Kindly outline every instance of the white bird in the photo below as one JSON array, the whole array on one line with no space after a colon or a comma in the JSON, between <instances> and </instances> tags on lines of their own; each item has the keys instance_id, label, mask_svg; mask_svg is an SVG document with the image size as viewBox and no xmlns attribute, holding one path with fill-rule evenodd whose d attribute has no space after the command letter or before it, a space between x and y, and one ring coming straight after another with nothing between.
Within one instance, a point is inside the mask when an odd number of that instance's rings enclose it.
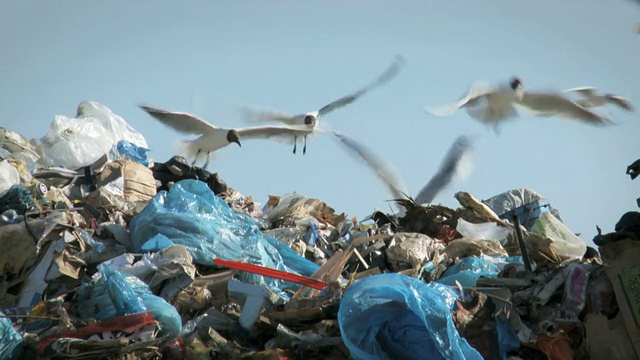
<instances>
[{"instance_id":1,"label":"white bird","mask_svg":"<svg viewBox=\"0 0 640 360\"><path fill-rule=\"evenodd\" d=\"M140 105L141 108L163 124L183 134L190 134L201 135L197 138L189 141L179 141L175 143L177 150L189 157L193 157L192 166L197 161L198 157L202 152L206 153L206 161L203 168L207 168L210 158L210 154L232 143L242 146L240 140L251 139L270 139L282 142L289 143L293 142L294 138L298 136L304 136L311 131L308 129L303 129L280 126L271 126L251 127L234 129L230 128L220 128L213 125L206 121L188 113L182 112L172 112L144 105Z\"/></svg>"},{"instance_id":2,"label":"white bird","mask_svg":"<svg viewBox=\"0 0 640 360\"><path fill-rule=\"evenodd\" d=\"M524 91L521 79L517 77L512 77L509 82L495 86L480 82L476 82L471 85L466 95L454 104L435 109L424 109L435 116L448 116L453 114L463 107L470 116L484 124L492 127L494 131L498 132L498 124L506 120L519 116L514 106L514 102L522 97Z\"/></svg>"},{"instance_id":3,"label":"white bird","mask_svg":"<svg viewBox=\"0 0 640 360\"><path fill-rule=\"evenodd\" d=\"M431 203L440 192L450 184L459 176L469 172L470 162L463 161L469 155L472 148L471 140L465 136L459 136L454 142L445 156L438 170L427 183L419 192L415 198L415 203L420 204ZM409 198L404 182L391 168L389 164L377 156L364 145L345 135L334 131L333 133L345 147L363 160L376 174L379 178L387 187L394 199L404 199Z\"/></svg>"},{"instance_id":4,"label":"white bird","mask_svg":"<svg viewBox=\"0 0 640 360\"><path fill-rule=\"evenodd\" d=\"M302 114L293 115L267 110L261 110L245 108L244 115L247 120L256 121L261 121L280 122L289 126L313 129L317 128L319 123L320 118L336 110L352 103L376 87L386 83L396 76L405 61L401 56L397 56L384 73L380 75L371 83L357 91L342 97L323 106L318 110L309 112ZM305 134L304 141L303 155L306 152L306 143L307 139ZM294 148L293 153L296 153L297 137L294 141Z\"/></svg>"},{"instance_id":5,"label":"white bird","mask_svg":"<svg viewBox=\"0 0 640 360\"><path fill-rule=\"evenodd\" d=\"M609 103L616 105L624 110L632 112L635 109L627 98L608 93L600 94L596 94L596 87L578 87L564 90L564 92L571 93L576 93L583 97L575 102L587 108L596 107L607 105Z\"/></svg>"},{"instance_id":6,"label":"white bird","mask_svg":"<svg viewBox=\"0 0 640 360\"><path fill-rule=\"evenodd\" d=\"M496 87L482 83L476 83L472 85L467 95L456 103L443 108L432 110L426 109L432 114L438 116L447 116L453 114L460 108L464 108L472 118L492 127L494 131L498 132L498 125L505 121L519 116L517 111L516 106L535 116L545 117L554 116L576 119L594 125L602 125L614 123L607 117L590 110L586 107L556 92L546 92L525 90L521 80L517 77L513 77L508 84L503 84Z\"/></svg>"}]
</instances>

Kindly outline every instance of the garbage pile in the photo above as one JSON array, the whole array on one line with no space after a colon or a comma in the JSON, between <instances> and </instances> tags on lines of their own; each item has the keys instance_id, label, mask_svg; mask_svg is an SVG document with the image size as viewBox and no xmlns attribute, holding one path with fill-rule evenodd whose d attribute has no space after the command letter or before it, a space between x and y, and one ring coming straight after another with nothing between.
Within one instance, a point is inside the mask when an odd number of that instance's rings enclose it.
<instances>
[{"instance_id":1,"label":"garbage pile","mask_svg":"<svg viewBox=\"0 0 640 360\"><path fill-rule=\"evenodd\" d=\"M190 165L178 155L161 164L148 158L145 138L102 104L83 101L75 118L57 117L39 144L4 128L0 134L0 228L0 359L209 359L567 359L630 359L640 355L640 212L624 213L614 232L595 236L599 251L589 247L562 222L559 212L542 196L529 189L515 189L482 201L463 191L455 195L461 207L454 209L438 205L419 205L409 199L396 200L405 210L401 216L376 211L362 221L337 212L323 201L298 194L271 196L264 206L227 185L218 175Z\"/></svg>"}]
</instances>

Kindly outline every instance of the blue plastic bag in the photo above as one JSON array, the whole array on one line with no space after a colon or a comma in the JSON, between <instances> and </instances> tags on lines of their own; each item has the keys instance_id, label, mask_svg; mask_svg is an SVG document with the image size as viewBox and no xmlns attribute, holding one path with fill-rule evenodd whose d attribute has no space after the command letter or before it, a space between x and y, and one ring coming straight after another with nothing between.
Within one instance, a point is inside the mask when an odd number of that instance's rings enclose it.
<instances>
[{"instance_id":1,"label":"blue plastic bag","mask_svg":"<svg viewBox=\"0 0 640 360\"><path fill-rule=\"evenodd\" d=\"M317 226L315 223L311 222L310 224L309 222L309 228L305 234L304 234L303 238L305 242L306 243L312 246L316 246L316 241L319 235Z\"/></svg>"},{"instance_id":2,"label":"blue plastic bag","mask_svg":"<svg viewBox=\"0 0 640 360\"><path fill-rule=\"evenodd\" d=\"M499 269L497 265L482 258L476 257L469 257L461 260L453 266L448 269L443 274L441 278L436 281L440 283L451 286L455 286L457 280L463 287L474 287L480 277L494 277L498 275Z\"/></svg>"},{"instance_id":3,"label":"blue plastic bag","mask_svg":"<svg viewBox=\"0 0 640 360\"><path fill-rule=\"evenodd\" d=\"M343 340L354 359L424 359L426 355L430 359L482 359L481 355L459 336L452 319L449 306L443 294L437 287L430 286L417 279L403 275L392 273L371 276L357 282L347 289L341 301L338 316L338 320Z\"/></svg>"},{"instance_id":4,"label":"blue plastic bag","mask_svg":"<svg viewBox=\"0 0 640 360\"><path fill-rule=\"evenodd\" d=\"M130 226L130 232L135 252L140 250L146 241L161 233L173 243L185 246L192 256L194 263L215 266L214 259L219 258L226 260L242 261L302 275L310 276L318 269L318 265L302 257L284 243L261 232L258 224L252 217L244 213L234 211L221 199L214 194L204 182L189 179L178 182L168 191L160 191L147 205L142 212L132 219ZM283 281L250 274L242 274L244 281L267 285L278 293L285 286Z\"/></svg>"},{"instance_id":5,"label":"blue plastic bag","mask_svg":"<svg viewBox=\"0 0 640 360\"><path fill-rule=\"evenodd\" d=\"M98 268L101 274L101 278L95 282L85 283L79 288L76 296L78 313L83 318L92 318L102 321L108 320L115 317L150 311L154 314L155 319L161 324L162 328L158 335L178 335L181 329L181 317L175 308L163 299L153 294L148 285L133 275L115 270L106 264L101 264Z\"/></svg>"},{"instance_id":6,"label":"blue plastic bag","mask_svg":"<svg viewBox=\"0 0 640 360\"><path fill-rule=\"evenodd\" d=\"M505 360L509 359L508 353L513 352L517 352L520 347L520 341L515 331L509 324L499 317L495 317L498 340L500 348L500 352L501 360Z\"/></svg>"},{"instance_id":7,"label":"blue plastic bag","mask_svg":"<svg viewBox=\"0 0 640 360\"><path fill-rule=\"evenodd\" d=\"M113 160L122 159L127 160L127 159L135 161L143 165L148 167L149 165L146 153L150 150L144 147L140 147L126 140L122 140L115 144L110 151L110 159Z\"/></svg>"},{"instance_id":8,"label":"blue plastic bag","mask_svg":"<svg viewBox=\"0 0 640 360\"><path fill-rule=\"evenodd\" d=\"M20 358L23 348L23 340L21 335L14 329L12 321L8 318L4 317L4 313L0 312L0 359L14 360Z\"/></svg>"}]
</instances>

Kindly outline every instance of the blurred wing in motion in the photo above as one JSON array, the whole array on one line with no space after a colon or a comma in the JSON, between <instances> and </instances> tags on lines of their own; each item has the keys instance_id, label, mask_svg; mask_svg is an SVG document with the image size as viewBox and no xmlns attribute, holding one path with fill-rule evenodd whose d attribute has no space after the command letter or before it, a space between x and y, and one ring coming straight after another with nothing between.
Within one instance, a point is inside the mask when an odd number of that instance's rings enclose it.
<instances>
[{"instance_id":1,"label":"blurred wing in motion","mask_svg":"<svg viewBox=\"0 0 640 360\"><path fill-rule=\"evenodd\" d=\"M387 186L390 193L394 199L406 199L408 191L407 193L406 187L402 179L397 176L395 172L391 170L389 165L384 161L373 153L365 146L359 143L355 140L343 134L334 131L333 133L343 146L352 153L356 155L370 167L376 174L383 183Z\"/></svg>"},{"instance_id":2,"label":"blurred wing in motion","mask_svg":"<svg viewBox=\"0 0 640 360\"><path fill-rule=\"evenodd\" d=\"M243 107L241 111L242 111L242 116L245 120L249 121L260 122L279 122L291 126L297 125L301 125L300 120L296 116L292 116L279 112L263 109L258 109L246 107Z\"/></svg>"},{"instance_id":3,"label":"blurred wing in motion","mask_svg":"<svg viewBox=\"0 0 640 360\"><path fill-rule=\"evenodd\" d=\"M295 137L299 137L301 138L312 133L313 132L307 129L279 126L265 126L263 127L255 127L241 128L237 129L240 139L266 139L288 144L294 144Z\"/></svg>"},{"instance_id":4,"label":"blurred wing in motion","mask_svg":"<svg viewBox=\"0 0 640 360\"><path fill-rule=\"evenodd\" d=\"M634 108L627 98L607 93L601 95L596 93L596 87L579 87L565 90L562 92L575 92L583 97L575 102L578 104L586 108L596 107L605 105L609 103L613 104L627 111L634 112Z\"/></svg>"},{"instance_id":5,"label":"blurred wing in motion","mask_svg":"<svg viewBox=\"0 0 640 360\"><path fill-rule=\"evenodd\" d=\"M457 177L465 173L470 173L470 163L465 163L464 159L470 152L472 145L470 139L465 136L459 136L454 142L448 151L437 172L420 191L414 201L419 204L431 203L436 196Z\"/></svg>"},{"instance_id":6,"label":"blurred wing in motion","mask_svg":"<svg viewBox=\"0 0 640 360\"><path fill-rule=\"evenodd\" d=\"M466 94L455 103L437 108L431 109L425 108L426 111L435 116L448 116L453 114L463 107L468 106L475 106L478 102L482 100L483 96L495 90L495 87L483 82L474 82L469 88Z\"/></svg>"},{"instance_id":7,"label":"blurred wing in motion","mask_svg":"<svg viewBox=\"0 0 640 360\"><path fill-rule=\"evenodd\" d=\"M593 96L595 93L596 88L594 87L584 86L586 87L577 87L563 90L563 92L570 92L577 93L581 95L586 97Z\"/></svg>"},{"instance_id":8,"label":"blurred wing in motion","mask_svg":"<svg viewBox=\"0 0 640 360\"><path fill-rule=\"evenodd\" d=\"M405 62L404 58L398 55L386 71L376 78L374 81L363 88L353 93L340 98L322 107L318 112L318 116L323 116L335 110L350 104L373 89L386 83L395 77Z\"/></svg>"},{"instance_id":9,"label":"blurred wing in motion","mask_svg":"<svg viewBox=\"0 0 640 360\"><path fill-rule=\"evenodd\" d=\"M592 125L606 125L615 123L609 118L592 111L580 105L573 101L558 94L553 93L531 92L525 92L521 100L516 103L521 107L534 116L558 116L568 118L576 119Z\"/></svg>"},{"instance_id":10,"label":"blurred wing in motion","mask_svg":"<svg viewBox=\"0 0 640 360\"><path fill-rule=\"evenodd\" d=\"M157 120L167 126L183 134L202 134L209 133L218 129L210 123L191 114L183 112L172 112L145 105L140 105L138 106Z\"/></svg>"}]
</instances>

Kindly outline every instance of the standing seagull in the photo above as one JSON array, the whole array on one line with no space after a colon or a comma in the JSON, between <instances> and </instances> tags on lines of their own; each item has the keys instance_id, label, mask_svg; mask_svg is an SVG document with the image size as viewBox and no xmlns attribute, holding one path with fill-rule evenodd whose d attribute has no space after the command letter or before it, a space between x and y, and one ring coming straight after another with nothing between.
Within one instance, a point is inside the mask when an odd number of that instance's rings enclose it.
<instances>
[{"instance_id":1,"label":"standing seagull","mask_svg":"<svg viewBox=\"0 0 640 360\"><path fill-rule=\"evenodd\" d=\"M594 107L603 106L609 103L613 104L627 111L633 112L634 108L628 99L626 98L609 93L597 94L595 87L579 87L575 88L567 89L563 92L576 93L582 96L582 99L575 101L580 105L587 108Z\"/></svg>"},{"instance_id":2,"label":"standing seagull","mask_svg":"<svg viewBox=\"0 0 640 360\"><path fill-rule=\"evenodd\" d=\"M141 108L163 124L183 134L193 134L202 136L190 141L179 141L175 144L178 151L183 153L188 157L193 157L193 166L201 152L206 152L206 161L203 167L206 169L209 163L211 153L232 143L235 143L241 146L240 139L271 139L290 143L298 136L305 136L311 131L307 129L300 129L278 126L251 127L235 129L223 128L219 128L191 114L183 112L172 112L144 105L140 105Z\"/></svg>"},{"instance_id":3,"label":"standing seagull","mask_svg":"<svg viewBox=\"0 0 640 360\"><path fill-rule=\"evenodd\" d=\"M257 121L261 121L280 122L290 126L310 129L312 130L317 128L320 118L328 114L333 111L350 104L376 87L386 83L396 76L404 62L404 58L398 55L386 71L379 76L371 83L359 90L355 92L340 98L325 105L318 110L309 112L302 114L292 115L266 110L262 110L246 109L245 116L248 120ZM304 136L304 143L303 154L306 154L306 149L307 133ZM297 136L294 140L294 146L293 153L296 154L297 140Z\"/></svg>"}]
</instances>

